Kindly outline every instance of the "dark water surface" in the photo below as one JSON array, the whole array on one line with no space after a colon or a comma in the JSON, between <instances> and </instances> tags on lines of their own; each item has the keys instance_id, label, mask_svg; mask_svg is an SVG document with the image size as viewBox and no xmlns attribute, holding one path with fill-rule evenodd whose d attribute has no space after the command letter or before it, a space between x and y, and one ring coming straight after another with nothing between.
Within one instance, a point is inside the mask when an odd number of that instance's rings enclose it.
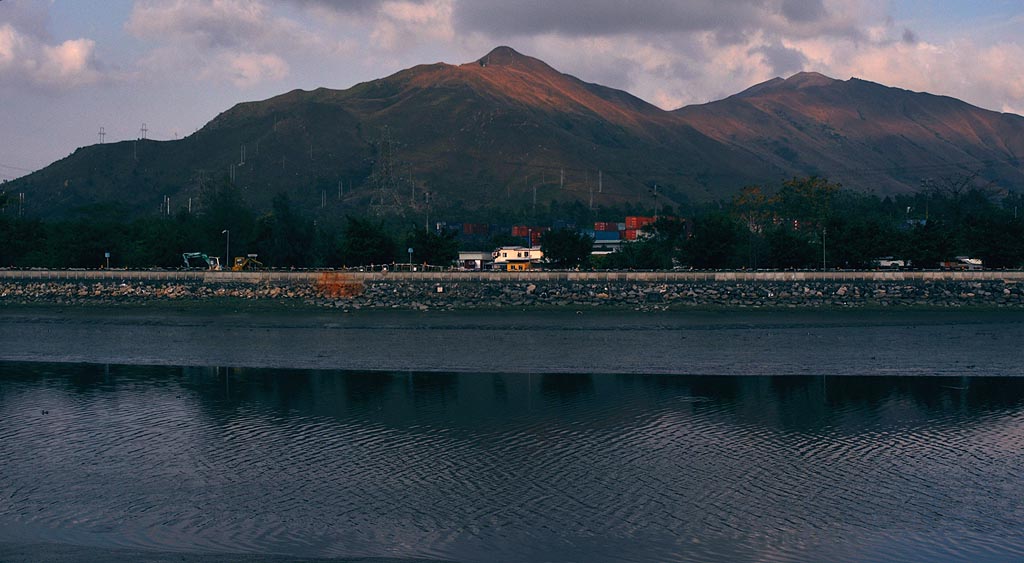
<instances>
[{"instance_id":1,"label":"dark water surface","mask_svg":"<svg viewBox=\"0 0 1024 563\"><path fill-rule=\"evenodd\" d=\"M971 376L957 377L728 377L667 375L375 372L0 362L0 545L61 544L96 549L154 550L192 554L287 554L302 557L371 557L444 559L467 562L576 561L1024 561L1024 378Z\"/></svg>"},{"instance_id":2,"label":"dark water surface","mask_svg":"<svg viewBox=\"0 0 1024 563\"><path fill-rule=\"evenodd\" d=\"M490 373L611 373L721 375L1024 375L1021 347L1024 337L1024 312L849 311L612 313L592 311L411 312L311 313L220 312L103 308L26 309L6 310L0 307L0 361L43 361L182 366L222 366Z\"/></svg>"}]
</instances>

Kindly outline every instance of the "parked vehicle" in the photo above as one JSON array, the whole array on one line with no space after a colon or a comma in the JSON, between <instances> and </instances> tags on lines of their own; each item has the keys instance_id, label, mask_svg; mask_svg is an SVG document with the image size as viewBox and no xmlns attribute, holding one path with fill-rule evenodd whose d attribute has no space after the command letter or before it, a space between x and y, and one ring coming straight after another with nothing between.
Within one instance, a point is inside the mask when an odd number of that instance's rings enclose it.
<instances>
[{"instance_id":1,"label":"parked vehicle","mask_svg":"<svg viewBox=\"0 0 1024 563\"><path fill-rule=\"evenodd\" d=\"M981 259L966 257L968 256L958 256L952 261L948 261L940 262L940 268L946 270L971 271L979 271L984 269L983 261Z\"/></svg>"}]
</instances>

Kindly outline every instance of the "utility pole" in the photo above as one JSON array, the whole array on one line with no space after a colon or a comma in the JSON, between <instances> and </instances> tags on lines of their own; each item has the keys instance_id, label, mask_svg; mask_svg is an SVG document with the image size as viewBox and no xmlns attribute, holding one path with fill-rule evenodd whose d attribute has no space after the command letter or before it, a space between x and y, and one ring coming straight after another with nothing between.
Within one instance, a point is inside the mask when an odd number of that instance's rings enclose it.
<instances>
[{"instance_id":1,"label":"utility pole","mask_svg":"<svg viewBox=\"0 0 1024 563\"><path fill-rule=\"evenodd\" d=\"M146 139L147 139L148 128L146 123L143 123L141 129L140 128L141 135L141 139L145 140Z\"/></svg>"},{"instance_id":2,"label":"utility pole","mask_svg":"<svg viewBox=\"0 0 1024 563\"><path fill-rule=\"evenodd\" d=\"M429 227L430 201L431 192L425 190L424 194L425 196L426 210L425 227L425 231L429 231Z\"/></svg>"},{"instance_id":3,"label":"utility pole","mask_svg":"<svg viewBox=\"0 0 1024 563\"><path fill-rule=\"evenodd\" d=\"M598 193L603 193L603 171L599 170L599 188Z\"/></svg>"},{"instance_id":4,"label":"utility pole","mask_svg":"<svg viewBox=\"0 0 1024 563\"><path fill-rule=\"evenodd\" d=\"M564 168L560 168L560 189L564 189Z\"/></svg>"},{"instance_id":5,"label":"utility pole","mask_svg":"<svg viewBox=\"0 0 1024 563\"><path fill-rule=\"evenodd\" d=\"M594 208L594 196L593 185L589 181L589 171L587 171L586 177L586 181L588 189L589 195L589 209L592 211Z\"/></svg>"},{"instance_id":6,"label":"utility pole","mask_svg":"<svg viewBox=\"0 0 1024 563\"><path fill-rule=\"evenodd\" d=\"M99 129L99 133L98 134L99 138L99 142L100 144L104 144L105 140L106 132L105 134L105 129L102 125Z\"/></svg>"}]
</instances>

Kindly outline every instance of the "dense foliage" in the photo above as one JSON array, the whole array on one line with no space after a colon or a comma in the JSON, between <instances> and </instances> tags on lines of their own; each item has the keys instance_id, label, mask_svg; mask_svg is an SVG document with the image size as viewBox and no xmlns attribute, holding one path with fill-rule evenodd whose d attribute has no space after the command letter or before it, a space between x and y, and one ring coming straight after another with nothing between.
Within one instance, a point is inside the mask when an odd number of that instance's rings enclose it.
<instances>
[{"instance_id":1,"label":"dense foliage","mask_svg":"<svg viewBox=\"0 0 1024 563\"><path fill-rule=\"evenodd\" d=\"M1024 197L1015 192L974 185L962 178L930 183L918 193L885 198L848 190L819 177L791 179L775 189L759 186L747 187L731 200L698 207L687 205L677 211L659 203L660 216L685 215L685 220L662 219L613 254L593 258L585 250L591 239L580 232L595 221L620 221L627 215L653 215L655 210L631 204L616 208L590 209L576 202L546 205L534 212L504 210L460 211L449 219L502 224L556 225L543 237L542 246L551 260L560 266L626 269L718 268L867 268L883 255L908 260L916 267L931 268L960 254L982 259L989 268L1017 268L1024 265ZM446 229L409 228L407 219L345 217L311 220L282 195L275 198L269 212L256 216L235 187L225 183L204 193L201 212L151 216L125 222L125 210L115 204L86 207L68 219L48 223L19 215L13 200L0 192L0 267L102 267L109 251L111 267L180 267L182 252L204 252L213 256L257 254L262 263L275 267L336 267L408 261L407 248L414 248L413 262L446 265L453 261L459 248L486 250L505 244L522 244L522 239L494 229L487 237L467 237Z\"/></svg>"}]
</instances>

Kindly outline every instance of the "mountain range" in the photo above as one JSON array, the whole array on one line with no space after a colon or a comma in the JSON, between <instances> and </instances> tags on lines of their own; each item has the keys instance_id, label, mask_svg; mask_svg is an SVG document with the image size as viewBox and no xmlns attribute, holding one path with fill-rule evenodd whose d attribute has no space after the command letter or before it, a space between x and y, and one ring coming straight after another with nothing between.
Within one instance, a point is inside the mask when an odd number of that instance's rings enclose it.
<instances>
[{"instance_id":1,"label":"mountain range","mask_svg":"<svg viewBox=\"0 0 1024 563\"><path fill-rule=\"evenodd\" d=\"M722 100L667 112L621 90L585 82L507 47L498 47L478 60L460 65L421 65L343 90L292 91L263 101L241 103L219 115L191 136L173 141L137 140L87 146L36 172L8 183L7 192L24 193L28 214L44 217L65 216L91 204L117 201L129 215L200 209L208 189L232 182L255 209L267 209L276 193L285 193L302 210L325 214L373 212L405 214L430 209L452 213L488 207L521 208L553 200L579 201L592 206L624 203L667 204L727 198L747 184L775 185L792 176L821 175L854 189L890 194L916 190L925 179L976 173L979 181L1011 190L1024 189L1024 117L981 109L953 98L903 90L854 78L844 81L809 72L770 80Z\"/></svg>"}]
</instances>

